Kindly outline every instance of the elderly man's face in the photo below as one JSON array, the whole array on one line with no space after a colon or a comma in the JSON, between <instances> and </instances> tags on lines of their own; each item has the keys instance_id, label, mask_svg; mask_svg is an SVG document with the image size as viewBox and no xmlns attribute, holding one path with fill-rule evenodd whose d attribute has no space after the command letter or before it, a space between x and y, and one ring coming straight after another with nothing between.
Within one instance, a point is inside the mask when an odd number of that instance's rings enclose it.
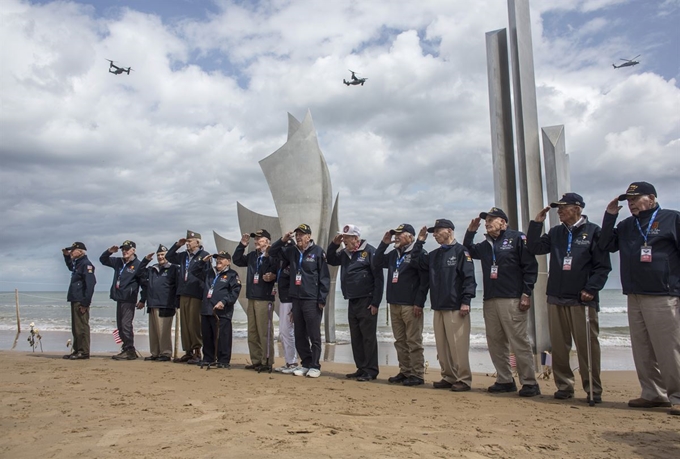
<instances>
[{"instance_id":1,"label":"elderly man's face","mask_svg":"<svg viewBox=\"0 0 680 459\"><path fill-rule=\"evenodd\" d=\"M435 228L433 235L435 239L438 244L445 244L449 242L453 239L453 230L449 228Z\"/></svg>"},{"instance_id":2,"label":"elderly man's face","mask_svg":"<svg viewBox=\"0 0 680 459\"><path fill-rule=\"evenodd\" d=\"M131 247L127 247L129 248L121 248L122 254L124 259L129 259L133 257L136 251L135 248Z\"/></svg>"},{"instance_id":3,"label":"elderly man's face","mask_svg":"<svg viewBox=\"0 0 680 459\"><path fill-rule=\"evenodd\" d=\"M491 237L496 238L501 234L499 233L507 228L507 224L503 218L491 216L487 216L485 220L485 227L487 232Z\"/></svg>"},{"instance_id":4,"label":"elderly man's face","mask_svg":"<svg viewBox=\"0 0 680 459\"><path fill-rule=\"evenodd\" d=\"M580 219L582 210L580 206L575 205L571 204L561 205L557 206L557 211L560 221L567 224L572 225L576 223Z\"/></svg>"},{"instance_id":5,"label":"elderly man's face","mask_svg":"<svg viewBox=\"0 0 680 459\"><path fill-rule=\"evenodd\" d=\"M402 232L400 233L395 233L394 238L395 241L394 246L396 248L408 247L412 243L413 239L413 235L407 232Z\"/></svg>"},{"instance_id":6,"label":"elderly man's face","mask_svg":"<svg viewBox=\"0 0 680 459\"><path fill-rule=\"evenodd\" d=\"M348 235L343 235L342 238L343 242L348 251L353 251L357 249L360 243L360 239L358 236Z\"/></svg>"},{"instance_id":7,"label":"elderly man's face","mask_svg":"<svg viewBox=\"0 0 680 459\"><path fill-rule=\"evenodd\" d=\"M215 260L216 267L218 271L221 271L227 267L231 265L231 261L225 258L221 257L216 257Z\"/></svg>"},{"instance_id":8,"label":"elderly man's face","mask_svg":"<svg viewBox=\"0 0 680 459\"><path fill-rule=\"evenodd\" d=\"M186 249L191 252L195 251L200 245L200 240L196 238L190 238L186 240Z\"/></svg>"},{"instance_id":9,"label":"elderly man's face","mask_svg":"<svg viewBox=\"0 0 680 459\"><path fill-rule=\"evenodd\" d=\"M159 265L164 265L166 262L166 256L165 258L166 252L159 252L155 255L157 256L157 261Z\"/></svg>"},{"instance_id":10,"label":"elderly man's face","mask_svg":"<svg viewBox=\"0 0 680 459\"><path fill-rule=\"evenodd\" d=\"M255 237L254 239L254 243L256 250L263 252L267 247L269 247L270 243L269 239L265 237Z\"/></svg>"},{"instance_id":11,"label":"elderly man's face","mask_svg":"<svg viewBox=\"0 0 680 459\"><path fill-rule=\"evenodd\" d=\"M301 249L307 246L307 245L311 239L311 235L309 234L304 233L300 231L296 231L295 233L296 245Z\"/></svg>"},{"instance_id":12,"label":"elderly man's face","mask_svg":"<svg viewBox=\"0 0 680 459\"><path fill-rule=\"evenodd\" d=\"M80 249L74 249L69 252L70 259L76 259L83 255L83 251Z\"/></svg>"},{"instance_id":13,"label":"elderly man's face","mask_svg":"<svg viewBox=\"0 0 680 459\"><path fill-rule=\"evenodd\" d=\"M632 215L637 216L641 212L653 208L655 205L655 197L652 195L643 195L639 196L631 196L627 197L627 201L629 209Z\"/></svg>"}]
</instances>

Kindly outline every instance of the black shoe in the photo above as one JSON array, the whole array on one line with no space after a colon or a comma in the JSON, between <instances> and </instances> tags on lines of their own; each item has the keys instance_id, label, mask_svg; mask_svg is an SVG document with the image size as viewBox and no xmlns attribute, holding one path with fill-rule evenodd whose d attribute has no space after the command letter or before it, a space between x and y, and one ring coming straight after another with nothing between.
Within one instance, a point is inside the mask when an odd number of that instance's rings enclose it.
<instances>
[{"instance_id":1,"label":"black shoe","mask_svg":"<svg viewBox=\"0 0 680 459\"><path fill-rule=\"evenodd\" d=\"M191 353L187 353L181 357L174 360L173 362L176 363L185 363L192 359L193 357L193 355Z\"/></svg>"},{"instance_id":2,"label":"black shoe","mask_svg":"<svg viewBox=\"0 0 680 459\"><path fill-rule=\"evenodd\" d=\"M388 382L394 384L398 383L402 383L408 379L408 377L403 374L401 372L395 376L391 377L388 378Z\"/></svg>"},{"instance_id":3,"label":"black shoe","mask_svg":"<svg viewBox=\"0 0 680 459\"><path fill-rule=\"evenodd\" d=\"M246 365L245 368L247 370L259 370L259 368L263 365L259 364L248 364L250 365Z\"/></svg>"},{"instance_id":4,"label":"black shoe","mask_svg":"<svg viewBox=\"0 0 680 459\"><path fill-rule=\"evenodd\" d=\"M346 378L351 379L357 378L363 375L364 373L364 372L360 370L356 370L354 373L350 373L345 375Z\"/></svg>"},{"instance_id":5,"label":"black shoe","mask_svg":"<svg viewBox=\"0 0 680 459\"><path fill-rule=\"evenodd\" d=\"M63 355L62 359L71 359L71 357L77 354L77 352L73 352L73 353L65 355Z\"/></svg>"},{"instance_id":6,"label":"black shoe","mask_svg":"<svg viewBox=\"0 0 680 459\"><path fill-rule=\"evenodd\" d=\"M89 354L79 353L77 353L72 355L68 358L71 360L82 360L89 359Z\"/></svg>"},{"instance_id":7,"label":"black shoe","mask_svg":"<svg viewBox=\"0 0 680 459\"><path fill-rule=\"evenodd\" d=\"M357 377L356 380L356 381L363 382L375 380L377 377L378 376L373 376L367 373L363 373L362 375Z\"/></svg>"},{"instance_id":8,"label":"black shoe","mask_svg":"<svg viewBox=\"0 0 680 459\"><path fill-rule=\"evenodd\" d=\"M533 397L541 394L540 388L538 384L534 384L536 385L523 385L519 392L519 396L522 397Z\"/></svg>"},{"instance_id":9,"label":"black shoe","mask_svg":"<svg viewBox=\"0 0 680 459\"><path fill-rule=\"evenodd\" d=\"M230 364L226 363L217 363L215 366L215 368L220 369L230 369Z\"/></svg>"},{"instance_id":10,"label":"black shoe","mask_svg":"<svg viewBox=\"0 0 680 459\"><path fill-rule=\"evenodd\" d=\"M491 386L486 390L490 393L500 393L517 392L517 386L514 380L509 383L500 383L496 382Z\"/></svg>"},{"instance_id":11,"label":"black shoe","mask_svg":"<svg viewBox=\"0 0 680 459\"><path fill-rule=\"evenodd\" d=\"M272 366L270 365L260 365L258 369L257 370L258 373L264 372L268 372L271 373L272 371Z\"/></svg>"},{"instance_id":12,"label":"black shoe","mask_svg":"<svg viewBox=\"0 0 680 459\"><path fill-rule=\"evenodd\" d=\"M156 359L156 361L163 362L167 362L172 360L171 357L162 355Z\"/></svg>"},{"instance_id":13,"label":"black shoe","mask_svg":"<svg viewBox=\"0 0 680 459\"><path fill-rule=\"evenodd\" d=\"M127 351L123 350L120 353L115 355L111 357L114 360L125 360L125 356L127 355Z\"/></svg>"},{"instance_id":14,"label":"black shoe","mask_svg":"<svg viewBox=\"0 0 680 459\"><path fill-rule=\"evenodd\" d=\"M560 400L564 400L573 398L573 392L571 392L563 390L559 390L554 393L554 398Z\"/></svg>"},{"instance_id":15,"label":"black shoe","mask_svg":"<svg viewBox=\"0 0 680 459\"><path fill-rule=\"evenodd\" d=\"M453 385L453 384L447 381L442 379L442 380L433 383L433 387L436 389L451 389Z\"/></svg>"},{"instance_id":16,"label":"black shoe","mask_svg":"<svg viewBox=\"0 0 680 459\"><path fill-rule=\"evenodd\" d=\"M155 356L151 355L153 356L146 357L145 356L144 361L155 361L159 359L159 357Z\"/></svg>"},{"instance_id":17,"label":"black shoe","mask_svg":"<svg viewBox=\"0 0 680 459\"><path fill-rule=\"evenodd\" d=\"M471 387L464 383L460 381L458 381L452 385L450 390L456 392L470 391Z\"/></svg>"},{"instance_id":18,"label":"black shoe","mask_svg":"<svg viewBox=\"0 0 680 459\"><path fill-rule=\"evenodd\" d=\"M117 360L135 360L138 358L135 350L134 349L130 349L125 351L124 351L112 357L112 359Z\"/></svg>"},{"instance_id":19,"label":"black shoe","mask_svg":"<svg viewBox=\"0 0 680 459\"><path fill-rule=\"evenodd\" d=\"M416 386L425 384L423 379L416 376L409 376L406 380L402 382L403 387L404 386Z\"/></svg>"},{"instance_id":20,"label":"black shoe","mask_svg":"<svg viewBox=\"0 0 680 459\"><path fill-rule=\"evenodd\" d=\"M595 394L593 396L593 401L595 404L599 404L602 403L602 399L601 395ZM590 397L588 394L586 401L586 402L590 404Z\"/></svg>"}]
</instances>

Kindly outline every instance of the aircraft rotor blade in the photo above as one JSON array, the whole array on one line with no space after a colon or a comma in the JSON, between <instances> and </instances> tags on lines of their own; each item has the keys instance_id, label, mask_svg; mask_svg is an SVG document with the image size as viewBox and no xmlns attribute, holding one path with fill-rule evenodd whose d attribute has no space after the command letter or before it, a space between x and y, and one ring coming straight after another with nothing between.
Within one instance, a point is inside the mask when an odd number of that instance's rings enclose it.
<instances>
[{"instance_id":1,"label":"aircraft rotor blade","mask_svg":"<svg viewBox=\"0 0 680 459\"><path fill-rule=\"evenodd\" d=\"M641 54L638 54L638 55L631 59L632 60L634 60L641 56Z\"/></svg>"}]
</instances>

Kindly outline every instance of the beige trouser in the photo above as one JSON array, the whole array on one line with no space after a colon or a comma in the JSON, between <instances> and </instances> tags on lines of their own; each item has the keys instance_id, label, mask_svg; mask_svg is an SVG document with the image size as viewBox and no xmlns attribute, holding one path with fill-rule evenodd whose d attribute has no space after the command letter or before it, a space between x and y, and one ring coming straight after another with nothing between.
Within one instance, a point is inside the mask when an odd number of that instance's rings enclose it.
<instances>
[{"instance_id":1,"label":"beige trouser","mask_svg":"<svg viewBox=\"0 0 680 459\"><path fill-rule=\"evenodd\" d=\"M450 383L462 382L471 387L472 378L469 360L470 326L470 318L469 314L463 317L458 310L435 310L433 323L438 359L441 369L442 379Z\"/></svg>"},{"instance_id":2,"label":"beige trouser","mask_svg":"<svg viewBox=\"0 0 680 459\"><path fill-rule=\"evenodd\" d=\"M572 337L576 347L583 390L588 394L590 389L588 367L585 306L581 305L561 306L548 303L548 314L552 353L552 364L556 388L560 390L573 393L575 379L569 361L572 344ZM601 395L602 389L600 374L600 347L598 338L599 332L599 325L598 314L594 307L589 308L592 361L593 395Z\"/></svg>"},{"instance_id":3,"label":"beige trouser","mask_svg":"<svg viewBox=\"0 0 680 459\"><path fill-rule=\"evenodd\" d=\"M148 316L149 326L149 338L150 352L152 356L157 357L162 355L168 357L172 357L172 339L171 337L172 325L174 317L160 317L159 314L160 308L151 308Z\"/></svg>"},{"instance_id":4,"label":"beige trouser","mask_svg":"<svg viewBox=\"0 0 680 459\"><path fill-rule=\"evenodd\" d=\"M536 385L533 354L527 331L528 311L519 311L520 299L498 298L483 301L483 313L485 324L487 342L491 358L497 373L497 383L510 383L514 380L509 359L510 347L514 352L521 385Z\"/></svg>"},{"instance_id":5,"label":"beige trouser","mask_svg":"<svg viewBox=\"0 0 680 459\"><path fill-rule=\"evenodd\" d=\"M392 322L392 329L395 340L394 344L397 354L401 374L408 377L413 376L423 379L424 371L424 348L422 343L423 323L423 313L418 317L414 316L414 306L390 304L390 314Z\"/></svg>"},{"instance_id":6,"label":"beige trouser","mask_svg":"<svg viewBox=\"0 0 680 459\"><path fill-rule=\"evenodd\" d=\"M664 401L668 400L675 405L680 404L680 298L671 296L655 296L630 294L627 300L629 325L634 361L642 390L641 398L651 401Z\"/></svg>"},{"instance_id":7,"label":"beige trouser","mask_svg":"<svg viewBox=\"0 0 680 459\"><path fill-rule=\"evenodd\" d=\"M188 296L180 296L180 323L182 347L186 353L190 353L195 350L200 350L202 347L201 320L201 306L202 300Z\"/></svg>"},{"instance_id":8,"label":"beige trouser","mask_svg":"<svg viewBox=\"0 0 680 459\"><path fill-rule=\"evenodd\" d=\"M272 365L274 361L274 348L273 325L269 317L269 305L274 303L266 300L249 300L247 309L248 331L248 345L251 361L253 365Z\"/></svg>"}]
</instances>

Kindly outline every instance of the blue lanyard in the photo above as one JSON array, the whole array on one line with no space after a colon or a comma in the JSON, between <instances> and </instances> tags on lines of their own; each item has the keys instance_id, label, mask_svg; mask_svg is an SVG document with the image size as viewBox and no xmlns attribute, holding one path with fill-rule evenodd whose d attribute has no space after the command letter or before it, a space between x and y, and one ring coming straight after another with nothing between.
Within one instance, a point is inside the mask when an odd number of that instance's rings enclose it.
<instances>
[{"instance_id":1,"label":"blue lanyard","mask_svg":"<svg viewBox=\"0 0 680 459\"><path fill-rule=\"evenodd\" d=\"M571 231L568 227L567 229L569 234L568 233L567 250L567 256L570 256L571 252L572 242L573 236L572 229Z\"/></svg>"},{"instance_id":2,"label":"blue lanyard","mask_svg":"<svg viewBox=\"0 0 680 459\"><path fill-rule=\"evenodd\" d=\"M256 273L259 273L260 267L262 263L262 259L264 255L265 254L262 254L258 256L256 263Z\"/></svg>"},{"instance_id":3,"label":"blue lanyard","mask_svg":"<svg viewBox=\"0 0 680 459\"><path fill-rule=\"evenodd\" d=\"M185 272L189 273L188 272L190 263L193 258L193 255L188 253L185 262Z\"/></svg>"},{"instance_id":4,"label":"blue lanyard","mask_svg":"<svg viewBox=\"0 0 680 459\"><path fill-rule=\"evenodd\" d=\"M639 220L639 217L635 219L637 227L644 240L644 246L647 246L647 242L650 231L657 214L661 207L657 207L656 211L653 213L648 224L647 228L646 233L643 233Z\"/></svg>"},{"instance_id":5,"label":"blue lanyard","mask_svg":"<svg viewBox=\"0 0 680 459\"><path fill-rule=\"evenodd\" d=\"M494 247L495 241L493 241L492 245L491 243L492 257L492 263L495 267L496 263L495 249Z\"/></svg>"},{"instance_id":6,"label":"blue lanyard","mask_svg":"<svg viewBox=\"0 0 680 459\"><path fill-rule=\"evenodd\" d=\"M405 251L404 253L401 257L396 260L396 269L397 271L402 263L403 263L406 253Z\"/></svg>"},{"instance_id":7,"label":"blue lanyard","mask_svg":"<svg viewBox=\"0 0 680 459\"><path fill-rule=\"evenodd\" d=\"M212 282L211 289L212 290L214 290L215 285L221 273L221 272L217 273L216 273L215 277Z\"/></svg>"},{"instance_id":8,"label":"blue lanyard","mask_svg":"<svg viewBox=\"0 0 680 459\"><path fill-rule=\"evenodd\" d=\"M128 265L130 262L126 263L124 263L124 264L120 271L119 270L118 278L120 281L121 276L125 269Z\"/></svg>"},{"instance_id":9,"label":"blue lanyard","mask_svg":"<svg viewBox=\"0 0 680 459\"><path fill-rule=\"evenodd\" d=\"M298 270L301 270L302 266L303 256L303 252L301 251L299 251L300 253L298 264Z\"/></svg>"}]
</instances>

